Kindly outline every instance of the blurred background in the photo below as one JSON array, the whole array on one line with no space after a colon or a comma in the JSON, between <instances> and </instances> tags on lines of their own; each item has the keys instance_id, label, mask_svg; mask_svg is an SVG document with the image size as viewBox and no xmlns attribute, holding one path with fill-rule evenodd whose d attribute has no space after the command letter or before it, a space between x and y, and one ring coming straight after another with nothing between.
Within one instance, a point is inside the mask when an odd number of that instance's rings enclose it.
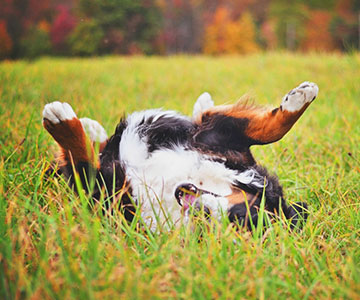
<instances>
[{"instance_id":1,"label":"blurred background","mask_svg":"<svg viewBox=\"0 0 360 300\"><path fill-rule=\"evenodd\" d=\"M221 54L244 54L267 50L286 49L290 51L314 51L329 52L352 51L360 49L360 0L182 0L0 0L0 59L34 58L44 55L69 56L86 56L116 54L130 55L134 54L157 55L167 55L181 53L201 53L214 55Z\"/></svg>"}]
</instances>

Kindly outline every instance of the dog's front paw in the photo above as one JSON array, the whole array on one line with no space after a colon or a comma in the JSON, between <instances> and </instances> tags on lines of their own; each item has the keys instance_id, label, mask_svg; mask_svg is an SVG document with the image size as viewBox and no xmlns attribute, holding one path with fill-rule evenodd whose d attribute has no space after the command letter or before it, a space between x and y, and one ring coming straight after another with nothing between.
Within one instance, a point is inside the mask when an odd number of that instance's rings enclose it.
<instances>
[{"instance_id":1,"label":"dog's front paw","mask_svg":"<svg viewBox=\"0 0 360 300\"><path fill-rule=\"evenodd\" d=\"M55 125L67 120L71 120L77 117L71 106L67 103L62 103L58 101L56 101L45 105L43 112L43 122L49 123Z\"/></svg>"},{"instance_id":2,"label":"dog's front paw","mask_svg":"<svg viewBox=\"0 0 360 300\"><path fill-rule=\"evenodd\" d=\"M193 118L196 119L201 116L202 113L210 108L214 106L214 102L212 99L210 94L206 92L199 96L195 104L194 103L193 114Z\"/></svg>"},{"instance_id":3,"label":"dog's front paw","mask_svg":"<svg viewBox=\"0 0 360 300\"><path fill-rule=\"evenodd\" d=\"M281 109L290 112L295 112L300 110L307 104L312 102L317 96L319 91L318 87L315 83L309 82L304 82L292 90L286 95L283 98L281 105Z\"/></svg>"}]
</instances>

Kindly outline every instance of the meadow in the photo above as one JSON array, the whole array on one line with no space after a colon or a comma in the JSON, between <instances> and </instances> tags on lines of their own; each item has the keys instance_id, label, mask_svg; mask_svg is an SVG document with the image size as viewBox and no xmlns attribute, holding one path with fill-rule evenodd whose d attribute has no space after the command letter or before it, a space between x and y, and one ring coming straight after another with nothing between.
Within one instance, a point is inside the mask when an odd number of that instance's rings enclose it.
<instances>
[{"instance_id":1,"label":"meadow","mask_svg":"<svg viewBox=\"0 0 360 300\"><path fill-rule=\"evenodd\" d=\"M0 64L0 299L293 299L360 299L360 55L270 53L239 57L180 56L176 57L111 57L80 59L46 58L34 61L5 61ZM85 116L98 120L111 135L121 116L132 111L158 107L177 110L190 116L196 97L208 90L217 104L233 102L245 93L250 93L259 104L277 106L285 93L305 80L316 82L320 88L319 96L285 137L275 144L251 148L257 161L279 176L289 202L304 201L309 205L310 215L304 230L290 233L279 221L263 234L236 231L226 224L216 226L201 239L186 226L158 233L137 229L136 224L124 225L120 214L108 217L88 209L86 195L76 196L61 177L45 180L44 173L54 157L57 145L41 125L43 104L57 100L69 102L81 118Z\"/></svg>"}]
</instances>

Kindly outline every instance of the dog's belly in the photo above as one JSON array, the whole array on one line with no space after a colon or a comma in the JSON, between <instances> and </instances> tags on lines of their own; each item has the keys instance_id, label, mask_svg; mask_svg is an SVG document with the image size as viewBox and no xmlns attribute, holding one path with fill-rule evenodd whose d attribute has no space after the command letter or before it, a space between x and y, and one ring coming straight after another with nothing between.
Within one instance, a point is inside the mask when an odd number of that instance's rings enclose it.
<instances>
[{"instance_id":1,"label":"dog's belly","mask_svg":"<svg viewBox=\"0 0 360 300\"><path fill-rule=\"evenodd\" d=\"M156 229L157 219L164 223L170 217L173 222L178 223L182 218L181 208L175 197L175 191L178 186L185 183L191 183L200 188L221 196L226 196L232 193L231 186L236 175L235 171L228 169L221 163L213 161L195 151L186 150L180 147L173 149L163 149L155 151L148 157L143 160L132 160L132 164L126 165L126 175L132 188L134 198L141 207L142 216L145 221L152 229ZM215 202L213 206L217 205Z\"/></svg>"}]
</instances>

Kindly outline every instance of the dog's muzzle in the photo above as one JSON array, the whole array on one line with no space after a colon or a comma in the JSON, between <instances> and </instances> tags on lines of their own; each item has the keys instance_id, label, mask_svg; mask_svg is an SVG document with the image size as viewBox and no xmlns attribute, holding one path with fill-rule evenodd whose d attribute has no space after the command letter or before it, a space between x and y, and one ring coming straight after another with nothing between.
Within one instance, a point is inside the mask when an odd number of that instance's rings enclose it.
<instances>
[{"instance_id":1,"label":"dog's muzzle","mask_svg":"<svg viewBox=\"0 0 360 300\"><path fill-rule=\"evenodd\" d=\"M202 195L210 194L214 196L219 197L218 195L212 193L198 188L194 185L190 183L186 183L181 185L177 187L175 193L175 197L178 203L182 208L183 213L187 212L191 206L194 210L194 215L197 212L203 211L206 218L210 217L212 211L208 207L202 204L200 200Z\"/></svg>"}]
</instances>

